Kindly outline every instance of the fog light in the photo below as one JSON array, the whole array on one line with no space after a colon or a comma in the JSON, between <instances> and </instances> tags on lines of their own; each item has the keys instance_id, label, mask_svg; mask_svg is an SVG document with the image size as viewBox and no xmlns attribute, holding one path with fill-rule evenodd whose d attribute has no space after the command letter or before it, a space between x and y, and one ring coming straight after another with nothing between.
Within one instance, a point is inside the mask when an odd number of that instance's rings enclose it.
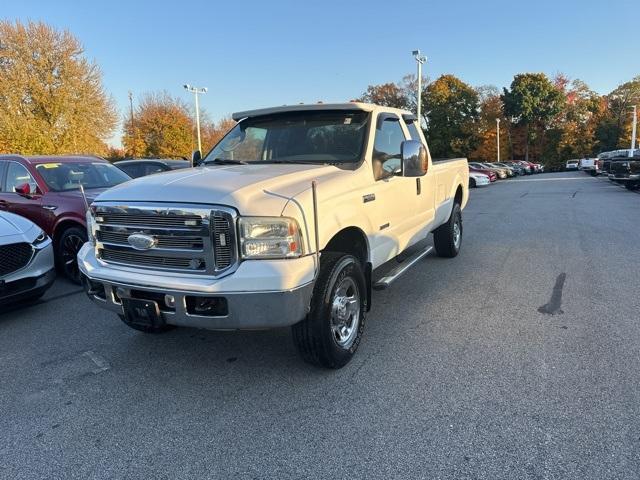
<instances>
[{"instance_id":1,"label":"fog light","mask_svg":"<svg viewBox=\"0 0 640 480\"><path fill-rule=\"evenodd\" d=\"M213 316L228 316L228 308L226 298L222 297L202 297L188 296L186 298L187 312L194 315Z\"/></svg>"},{"instance_id":2,"label":"fog light","mask_svg":"<svg viewBox=\"0 0 640 480\"><path fill-rule=\"evenodd\" d=\"M167 307L171 308L175 308L175 297L172 295L166 294L164 297L164 301Z\"/></svg>"}]
</instances>

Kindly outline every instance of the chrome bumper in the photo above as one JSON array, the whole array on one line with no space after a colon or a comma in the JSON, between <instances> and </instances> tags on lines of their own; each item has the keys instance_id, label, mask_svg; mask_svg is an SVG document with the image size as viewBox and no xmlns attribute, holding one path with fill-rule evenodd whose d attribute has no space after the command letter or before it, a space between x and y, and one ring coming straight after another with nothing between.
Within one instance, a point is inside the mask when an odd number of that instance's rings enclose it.
<instances>
[{"instance_id":1,"label":"chrome bumper","mask_svg":"<svg viewBox=\"0 0 640 480\"><path fill-rule=\"evenodd\" d=\"M313 265L313 258L306 258L272 264L271 275L278 276L287 287L249 291L228 290L223 287L242 283L242 266L237 272L222 279L207 279L202 276L168 275L163 272L134 272L130 269L124 270L104 265L93 255L91 245L85 244L78 256L80 270L86 279L85 286L90 299L98 305L120 315L124 314L122 299L131 298L156 301L160 308L160 314L165 324L214 330L260 329L290 326L302 320L309 310L313 288L313 272L304 267ZM188 301L204 297L222 301L226 304L225 315L198 315L189 311ZM165 295L173 297L172 307L161 303ZM262 281L263 285L273 284L273 279L267 276ZM92 292L96 286L101 286L99 292ZM246 278L245 284L252 283Z\"/></svg>"}]
</instances>

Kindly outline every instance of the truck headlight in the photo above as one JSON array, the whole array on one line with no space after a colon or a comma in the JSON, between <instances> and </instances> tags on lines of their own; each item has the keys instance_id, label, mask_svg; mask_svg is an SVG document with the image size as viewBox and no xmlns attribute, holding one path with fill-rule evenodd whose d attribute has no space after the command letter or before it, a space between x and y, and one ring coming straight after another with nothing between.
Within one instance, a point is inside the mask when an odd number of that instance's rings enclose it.
<instances>
[{"instance_id":1,"label":"truck headlight","mask_svg":"<svg viewBox=\"0 0 640 480\"><path fill-rule=\"evenodd\" d=\"M92 213L91 209L87 209L86 214L87 236L89 242L93 245L95 245L96 235L96 223Z\"/></svg>"},{"instance_id":2,"label":"truck headlight","mask_svg":"<svg viewBox=\"0 0 640 480\"><path fill-rule=\"evenodd\" d=\"M294 258L302 256L302 243L299 225L295 219L286 217L240 217L239 222L241 254L244 259L261 259Z\"/></svg>"}]
</instances>

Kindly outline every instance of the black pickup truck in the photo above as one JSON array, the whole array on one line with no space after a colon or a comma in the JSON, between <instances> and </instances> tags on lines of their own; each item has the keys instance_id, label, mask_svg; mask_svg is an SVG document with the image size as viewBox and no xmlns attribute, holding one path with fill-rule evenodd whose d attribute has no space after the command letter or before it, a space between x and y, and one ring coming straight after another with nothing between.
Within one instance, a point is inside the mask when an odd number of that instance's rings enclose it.
<instances>
[{"instance_id":1,"label":"black pickup truck","mask_svg":"<svg viewBox=\"0 0 640 480\"><path fill-rule=\"evenodd\" d=\"M633 156L617 157L611 159L609 167L609 179L615 182L622 184L629 190L634 190L640 187L640 150L635 149Z\"/></svg>"}]
</instances>

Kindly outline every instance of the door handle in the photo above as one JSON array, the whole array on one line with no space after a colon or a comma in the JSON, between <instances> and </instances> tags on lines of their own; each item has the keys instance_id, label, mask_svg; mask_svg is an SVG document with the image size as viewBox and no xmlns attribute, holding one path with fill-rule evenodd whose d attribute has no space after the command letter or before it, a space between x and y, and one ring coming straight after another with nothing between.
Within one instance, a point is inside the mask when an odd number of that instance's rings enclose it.
<instances>
[{"instance_id":1,"label":"door handle","mask_svg":"<svg viewBox=\"0 0 640 480\"><path fill-rule=\"evenodd\" d=\"M416 185L417 195L420 195L421 193L421 180L420 178L416 178Z\"/></svg>"}]
</instances>

